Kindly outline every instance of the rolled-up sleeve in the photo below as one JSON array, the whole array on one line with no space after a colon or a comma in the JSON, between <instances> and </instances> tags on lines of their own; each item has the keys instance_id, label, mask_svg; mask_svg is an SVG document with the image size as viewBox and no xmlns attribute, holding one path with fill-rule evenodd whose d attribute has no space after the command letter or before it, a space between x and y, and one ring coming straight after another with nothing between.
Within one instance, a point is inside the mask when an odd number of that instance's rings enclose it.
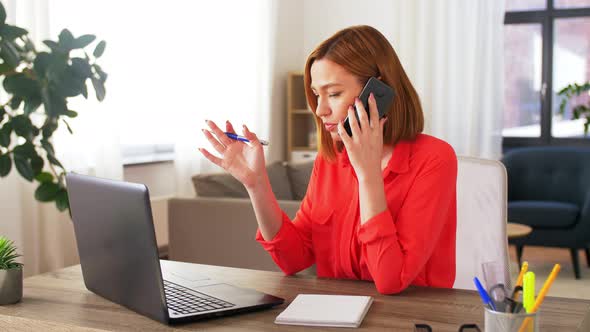
<instances>
[{"instance_id":1,"label":"rolled-up sleeve","mask_svg":"<svg viewBox=\"0 0 590 332\"><path fill-rule=\"evenodd\" d=\"M257 230L256 239L270 255L279 268L287 275L292 275L311 266L315 260L313 247L311 237L311 223L310 219L313 199L317 181L317 176L316 163L313 168L306 194L294 219L291 221L289 217L282 210L282 226L272 240L266 241L263 237L259 229Z\"/></svg>"}]
</instances>

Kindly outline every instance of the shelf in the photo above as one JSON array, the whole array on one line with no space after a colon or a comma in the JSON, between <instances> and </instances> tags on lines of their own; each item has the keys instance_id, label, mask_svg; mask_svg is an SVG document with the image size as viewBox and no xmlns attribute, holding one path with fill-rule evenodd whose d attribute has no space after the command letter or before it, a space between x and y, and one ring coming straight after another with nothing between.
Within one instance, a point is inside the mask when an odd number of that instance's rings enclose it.
<instances>
[{"instance_id":1,"label":"shelf","mask_svg":"<svg viewBox=\"0 0 590 332\"><path fill-rule=\"evenodd\" d=\"M294 146L293 148L292 146L292 151L316 151L317 149L316 147L312 147L298 146Z\"/></svg>"},{"instance_id":2,"label":"shelf","mask_svg":"<svg viewBox=\"0 0 590 332\"><path fill-rule=\"evenodd\" d=\"M310 147L316 141L315 136L316 132L315 115L307 103L304 85L304 75L300 72L290 72L288 76L287 89L287 156L289 160L304 160L313 159L317 153L317 147Z\"/></svg>"},{"instance_id":3,"label":"shelf","mask_svg":"<svg viewBox=\"0 0 590 332\"><path fill-rule=\"evenodd\" d=\"M291 111L293 115L294 114L298 114L313 115L313 113L308 109L296 109Z\"/></svg>"}]
</instances>

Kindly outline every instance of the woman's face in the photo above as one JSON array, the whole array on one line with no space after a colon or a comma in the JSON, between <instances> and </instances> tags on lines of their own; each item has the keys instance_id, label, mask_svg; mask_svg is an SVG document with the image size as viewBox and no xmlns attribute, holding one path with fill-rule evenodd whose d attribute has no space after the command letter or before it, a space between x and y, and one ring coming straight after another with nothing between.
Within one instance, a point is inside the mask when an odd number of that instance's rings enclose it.
<instances>
[{"instance_id":1,"label":"woman's face","mask_svg":"<svg viewBox=\"0 0 590 332\"><path fill-rule=\"evenodd\" d=\"M362 89L362 84L359 82L357 77L348 72L341 66L327 59L315 60L310 69L311 77L311 87L317 99L317 107L315 111L316 115L322 120L325 128L330 134L334 141L342 140L338 134L337 125L339 121L344 121L348 114L348 107L354 104L355 97L358 97Z\"/></svg>"}]
</instances>

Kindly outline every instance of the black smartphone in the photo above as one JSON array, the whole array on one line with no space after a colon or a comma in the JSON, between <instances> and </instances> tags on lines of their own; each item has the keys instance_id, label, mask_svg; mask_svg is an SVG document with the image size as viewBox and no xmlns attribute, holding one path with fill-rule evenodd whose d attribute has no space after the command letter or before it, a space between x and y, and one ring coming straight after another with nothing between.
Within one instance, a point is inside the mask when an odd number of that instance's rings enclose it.
<instances>
[{"instance_id":1,"label":"black smartphone","mask_svg":"<svg viewBox=\"0 0 590 332\"><path fill-rule=\"evenodd\" d=\"M359 98L368 114L369 112L368 100L370 93L373 93L376 100L379 115L379 119L383 118L386 114L394 98L395 94L393 88L384 83L375 77L371 77L366 84L360 94ZM352 136L352 132L350 126L348 116L347 116L343 124L349 136ZM358 122L359 117L358 113L355 106L355 113Z\"/></svg>"}]
</instances>

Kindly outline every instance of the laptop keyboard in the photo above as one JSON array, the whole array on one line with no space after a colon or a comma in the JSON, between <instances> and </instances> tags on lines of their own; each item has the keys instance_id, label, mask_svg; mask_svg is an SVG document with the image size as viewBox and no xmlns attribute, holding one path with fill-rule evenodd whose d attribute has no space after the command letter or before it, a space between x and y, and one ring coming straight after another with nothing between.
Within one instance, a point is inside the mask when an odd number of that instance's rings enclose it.
<instances>
[{"instance_id":1,"label":"laptop keyboard","mask_svg":"<svg viewBox=\"0 0 590 332\"><path fill-rule=\"evenodd\" d=\"M173 314L182 315L190 314L207 311L229 308L235 306L234 304L191 290L190 291L186 288L171 282L164 280L164 286L167 304L168 308L172 311Z\"/></svg>"}]
</instances>

